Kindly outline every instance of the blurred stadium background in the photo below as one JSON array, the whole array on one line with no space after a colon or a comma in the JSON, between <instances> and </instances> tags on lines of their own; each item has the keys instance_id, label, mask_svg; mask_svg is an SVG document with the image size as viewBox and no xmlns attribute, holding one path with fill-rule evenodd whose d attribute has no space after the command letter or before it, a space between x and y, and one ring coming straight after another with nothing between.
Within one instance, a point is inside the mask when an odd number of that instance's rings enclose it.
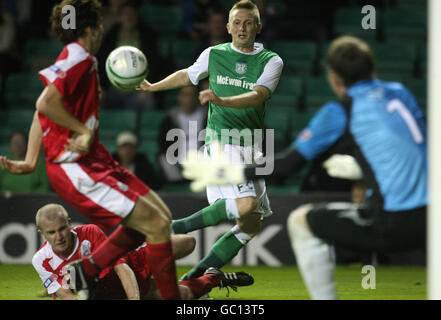
<instances>
[{"instance_id":1,"label":"blurred stadium background","mask_svg":"<svg viewBox=\"0 0 441 320\"><path fill-rule=\"evenodd\" d=\"M386 80L403 82L414 93L422 108L426 109L427 41L427 0L337 0L333 1L309 0L266 0L257 2L261 8L263 31L257 40L281 55L285 65L278 88L268 104L266 127L275 129L275 147L277 152L288 146L324 102L335 99L324 75L323 62L328 44L334 37L343 34L351 34L362 38L370 43L376 56L378 77ZM1 52L2 75L0 81L0 154L9 154L8 137L15 130L28 130L35 107L35 102L43 87L36 72L54 62L62 47L51 35L47 21L54 1L3 0L1 30L9 35L13 29L13 38L8 49ZM210 12L223 12L227 17L229 9L235 1L229 0L208 1L192 0L152 0L126 1L109 0L102 1L106 14L106 33L102 49L97 55L99 65L103 66L107 53L115 47L115 28L123 18L111 9L125 2L136 5L143 45L147 45L148 50L144 50L151 66L149 80L157 80L175 70L189 66L207 45L207 36L200 31L206 29ZM268 220L258 243L235 260L234 264L265 265L275 266L295 263L284 226L287 215L296 205L312 200L318 201L332 199L351 200L351 187L343 182L324 180L314 164L298 175L279 181L267 182L272 206L277 215ZM139 151L147 155L155 168L159 171L158 150L158 136L160 123L170 110L177 105L177 90L146 97L135 93L126 99L126 94L109 87L102 67L100 77L103 85L104 97L101 107L100 132L101 142L113 153L116 149L115 137L123 130L133 131L140 139ZM42 242L32 227L34 213L40 204L50 201L62 202L50 191L46 194L17 194L5 193L0 196L0 263L29 263L32 251ZM159 191L177 217L185 216L204 206L206 202L204 195L189 194L188 183L166 183ZM375 253L349 252L336 248L337 261L341 264L355 263L372 264L425 265L425 254L421 252L387 256ZM218 229L195 234L200 243L195 254L180 264L192 264L207 250L218 232L229 227L222 224ZM361 28L363 5L373 5L376 10L376 28L367 30ZM72 208L75 223L86 222ZM254 252L268 248L268 254ZM120 106L114 101L122 101Z\"/></svg>"}]
</instances>

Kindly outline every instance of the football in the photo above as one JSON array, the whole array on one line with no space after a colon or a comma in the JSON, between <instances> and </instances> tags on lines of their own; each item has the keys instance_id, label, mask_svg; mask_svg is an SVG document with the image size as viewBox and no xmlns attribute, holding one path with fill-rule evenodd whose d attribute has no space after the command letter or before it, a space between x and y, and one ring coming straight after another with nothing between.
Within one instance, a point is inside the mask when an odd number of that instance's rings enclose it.
<instances>
[{"instance_id":1,"label":"football","mask_svg":"<svg viewBox=\"0 0 441 320\"><path fill-rule=\"evenodd\" d=\"M148 63L147 59L141 50L131 46L120 46L112 51L106 59L106 73L109 80L114 86L120 89L127 90L134 89L147 77L148 71Z\"/></svg>"}]
</instances>

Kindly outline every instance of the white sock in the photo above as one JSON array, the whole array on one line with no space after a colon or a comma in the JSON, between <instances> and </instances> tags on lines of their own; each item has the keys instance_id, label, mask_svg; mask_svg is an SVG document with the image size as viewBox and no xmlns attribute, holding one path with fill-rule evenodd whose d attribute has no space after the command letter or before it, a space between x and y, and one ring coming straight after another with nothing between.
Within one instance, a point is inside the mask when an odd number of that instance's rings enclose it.
<instances>
[{"instance_id":1,"label":"white sock","mask_svg":"<svg viewBox=\"0 0 441 320\"><path fill-rule=\"evenodd\" d=\"M236 201L236 199L226 199L225 205L226 207L227 216L229 220L232 220L240 218L239 210Z\"/></svg>"},{"instance_id":2,"label":"white sock","mask_svg":"<svg viewBox=\"0 0 441 320\"><path fill-rule=\"evenodd\" d=\"M245 245L252 239L249 235L245 233L240 229L238 225L235 225L231 230L234 236L244 245Z\"/></svg>"},{"instance_id":3,"label":"white sock","mask_svg":"<svg viewBox=\"0 0 441 320\"><path fill-rule=\"evenodd\" d=\"M310 296L314 300L336 300L337 296L334 279L334 273L335 265L329 250L329 246L320 239L316 237L308 230L303 226L296 222L292 213L288 219L288 232L291 242L292 248L295 254L297 263Z\"/></svg>"}]
</instances>

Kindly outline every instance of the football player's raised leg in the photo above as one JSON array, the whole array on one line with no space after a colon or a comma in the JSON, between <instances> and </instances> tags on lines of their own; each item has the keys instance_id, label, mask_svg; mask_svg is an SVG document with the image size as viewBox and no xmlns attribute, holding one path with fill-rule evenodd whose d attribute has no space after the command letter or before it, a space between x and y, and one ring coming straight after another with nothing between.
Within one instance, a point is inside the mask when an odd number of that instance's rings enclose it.
<instances>
[{"instance_id":1,"label":"football player's raised leg","mask_svg":"<svg viewBox=\"0 0 441 320\"><path fill-rule=\"evenodd\" d=\"M151 190L146 196L140 197L135 206L134 210L124 222L126 226L139 232L145 235L148 243L147 250L149 259L148 260L149 266L154 278L155 283L164 299L176 299L180 297L177 281L175 259L173 252L170 234L170 226L171 218L168 211L161 207L166 205L158 202L158 196Z\"/></svg>"},{"instance_id":2,"label":"football player's raised leg","mask_svg":"<svg viewBox=\"0 0 441 320\"><path fill-rule=\"evenodd\" d=\"M256 210L258 205L258 201L256 197L248 196L250 197L239 198L235 199L239 213L240 217L241 218L248 215Z\"/></svg>"},{"instance_id":3,"label":"football player's raised leg","mask_svg":"<svg viewBox=\"0 0 441 320\"><path fill-rule=\"evenodd\" d=\"M171 236L172 246L175 257L175 259L180 259L192 253L193 252L196 245L196 241L194 237L189 235L179 234L174 234L172 235Z\"/></svg>"},{"instance_id":4,"label":"football player's raised leg","mask_svg":"<svg viewBox=\"0 0 441 320\"><path fill-rule=\"evenodd\" d=\"M130 215L123 220L122 224L145 235L149 244L165 242L170 240L170 226L171 218L169 215L169 210L164 210L159 202L158 203L157 196L152 189L148 194L142 197L139 197Z\"/></svg>"},{"instance_id":5,"label":"football player's raised leg","mask_svg":"<svg viewBox=\"0 0 441 320\"><path fill-rule=\"evenodd\" d=\"M175 264L172 246L170 239L170 219L167 212L162 209L156 200L156 196L152 190L147 195L138 198L132 211L122 222L123 226L121 226L106 239L88 259L83 259L83 267L86 273L90 275L95 276L101 269L113 263L122 256L135 248L147 240L149 244L147 247L148 261L150 269L155 279L156 284L164 299L175 299L179 297L179 292L176 283L177 281Z\"/></svg>"},{"instance_id":6,"label":"football player's raised leg","mask_svg":"<svg viewBox=\"0 0 441 320\"><path fill-rule=\"evenodd\" d=\"M93 253L89 259L83 259L83 267L87 275L93 277L97 275L100 270L112 264L123 255L136 248L148 239L153 243L169 242L170 236L168 231L170 220L168 216L169 211L164 211L155 203L160 203L156 200L156 196L151 189L146 195L138 198L131 212L126 218L122 220L121 224Z\"/></svg>"},{"instance_id":7,"label":"football player's raised leg","mask_svg":"<svg viewBox=\"0 0 441 320\"><path fill-rule=\"evenodd\" d=\"M180 234L186 233L207 227L216 225L223 221L228 220L237 219L254 211L257 206L257 198L249 196L251 197L247 197L234 199L220 199L199 211L187 217L173 221L172 226L174 232Z\"/></svg>"},{"instance_id":8,"label":"football player's raised leg","mask_svg":"<svg viewBox=\"0 0 441 320\"><path fill-rule=\"evenodd\" d=\"M223 221L230 219L234 219L239 217L239 213L235 199L219 199L210 205L202 209L187 217L173 221L172 226L174 233L180 234L187 233L192 231L201 229L209 226L213 226L218 224Z\"/></svg>"},{"instance_id":9,"label":"football player's raised leg","mask_svg":"<svg viewBox=\"0 0 441 320\"><path fill-rule=\"evenodd\" d=\"M254 236L258 234L261 228L261 215L254 213L251 211L246 214L242 211L243 215L240 218L236 219L237 223L233 228L218 239L209 252L201 261L188 272L187 277L192 278L200 276L209 267L213 267L220 268L232 260L237 254ZM253 197L249 197L245 198L237 199L239 210L251 210L255 210L257 206L257 200Z\"/></svg>"},{"instance_id":10,"label":"football player's raised leg","mask_svg":"<svg viewBox=\"0 0 441 320\"><path fill-rule=\"evenodd\" d=\"M167 216L170 220L172 219L172 215L170 210L163 200L162 200L156 192L150 189L148 193L147 194L143 196L147 201L159 208L159 210Z\"/></svg>"}]
</instances>

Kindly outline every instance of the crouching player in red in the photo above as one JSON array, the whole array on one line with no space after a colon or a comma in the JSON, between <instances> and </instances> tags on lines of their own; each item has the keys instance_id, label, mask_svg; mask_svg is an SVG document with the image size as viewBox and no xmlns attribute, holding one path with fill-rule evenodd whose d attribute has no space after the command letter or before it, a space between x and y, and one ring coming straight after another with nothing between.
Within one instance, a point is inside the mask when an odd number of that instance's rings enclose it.
<instances>
[{"instance_id":1,"label":"crouching player in red","mask_svg":"<svg viewBox=\"0 0 441 320\"><path fill-rule=\"evenodd\" d=\"M69 215L63 206L56 204L49 204L39 209L36 215L36 224L39 231L46 241L33 257L32 263L41 278L48 293L62 299L76 299L79 297L70 290L70 279L65 273L65 266L72 261L91 254L106 240L106 236L97 226L90 224L75 227L71 227ZM148 264L148 254L147 249L149 245L144 243L140 247L121 258L112 266L101 271L96 289L92 299L162 299L160 293L151 277L151 273ZM237 286L249 285L253 283L253 278L244 272L226 273L214 268L209 268L202 277L181 281L178 286L181 299L196 299L207 293L214 287L231 287L235 290ZM194 238L188 235L172 235L172 244L176 259L184 257L193 251L195 244Z\"/></svg>"},{"instance_id":2,"label":"crouching player in red","mask_svg":"<svg viewBox=\"0 0 441 320\"><path fill-rule=\"evenodd\" d=\"M149 256L148 263L163 299L179 299L175 264L170 237L171 213L159 196L130 172L113 160L112 156L99 141L98 134L100 95L100 88L97 70L97 60L93 55L99 51L103 32L101 6L98 0L64 0L54 6L50 19L51 26L54 33L65 46L53 65L40 71L39 75L45 87L36 103L36 109L30 129L27 153L24 161L12 161L0 155L0 166L11 173L24 174L35 170L42 144L44 147L47 172L50 183L59 196L78 210L87 218L102 229L109 231L121 224L92 254L70 264L69 273L76 273L76 290L86 298L93 293L97 277L102 270L112 265L120 258L135 249L147 240L149 244L146 250ZM72 21L72 12L75 16L75 28L65 22Z\"/></svg>"}]
</instances>

